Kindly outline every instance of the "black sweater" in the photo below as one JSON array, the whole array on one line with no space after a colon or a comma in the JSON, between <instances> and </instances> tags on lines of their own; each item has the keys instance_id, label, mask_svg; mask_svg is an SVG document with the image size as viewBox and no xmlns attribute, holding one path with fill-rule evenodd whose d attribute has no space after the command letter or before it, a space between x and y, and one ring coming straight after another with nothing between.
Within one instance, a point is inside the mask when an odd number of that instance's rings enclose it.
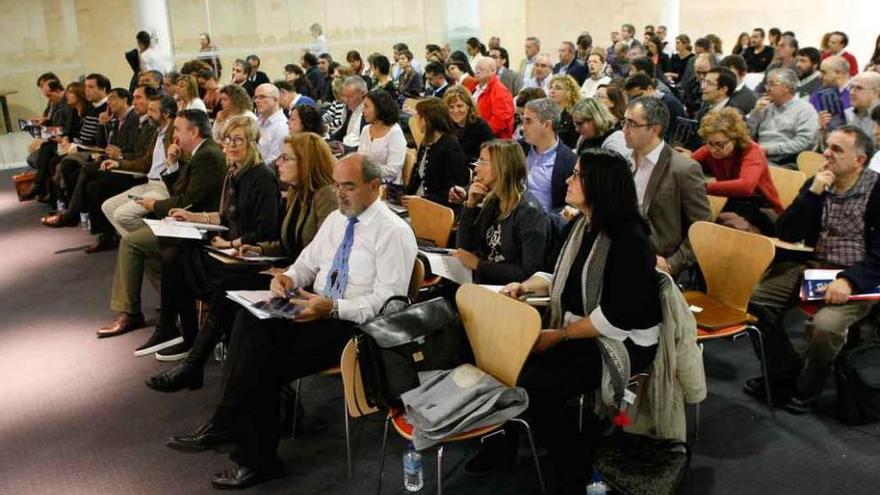
<instances>
[{"instance_id":1,"label":"black sweater","mask_svg":"<svg viewBox=\"0 0 880 495\"><path fill-rule=\"evenodd\" d=\"M243 244L255 245L260 242L273 241L278 239L280 229L278 216L280 197L280 193L277 180L269 168L262 164L252 167L242 173L235 181L235 195L233 203L222 215L221 223L230 228L225 236L229 241L240 237Z\"/></svg>"},{"instance_id":2,"label":"black sweater","mask_svg":"<svg viewBox=\"0 0 880 495\"><path fill-rule=\"evenodd\" d=\"M486 142L494 139L494 135L490 127L486 121L478 117L475 121L462 127L456 126L456 135L462 148L470 162L476 161L479 156L482 144Z\"/></svg>"},{"instance_id":3,"label":"black sweater","mask_svg":"<svg viewBox=\"0 0 880 495\"><path fill-rule=\"evenodd\" d=\"M552 225L549 218L535 198L529 193L525 191L519 203L508 216L499 222L499 204L497 200L491 200L485 207L463 208L456 240L456 246L474 253L480 260L477 268L474 272L475 283L502 284L524 280L536 272L549 270L548 261L552 239L551 231ZM490 252L486 236L487 229L497 222L501 226L500 251L505 258L504 262L492 262L487 259Z\"/></svg>"},{"instance_id":4,"label":"black sweater","mask_svg":"<svg viewBox=\"0 0 880 495\"><path fill-rule=\"evenodd\" d=\"M448 190L455 185L464 185L468 183L468 159L454 135L442 135L440 139L431 145L424 143L419 147L412 175L406 189L407 194L415 194L420 186L424 181L424 198L436 203L448 206ZM425 167L424 178L420 174L420 165L423 157L427 152L427 160Z\"/></svg>"}]
</instances>

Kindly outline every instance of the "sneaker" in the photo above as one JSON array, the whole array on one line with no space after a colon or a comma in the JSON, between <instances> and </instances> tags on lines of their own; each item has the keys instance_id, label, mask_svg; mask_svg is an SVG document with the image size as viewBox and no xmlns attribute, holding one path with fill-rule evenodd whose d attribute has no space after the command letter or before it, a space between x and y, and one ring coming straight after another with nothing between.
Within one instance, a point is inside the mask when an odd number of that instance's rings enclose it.
<instances>
[{"instance_id":1,"label":"sneaker","mask_svg":"<svg viewBox=\"0 0 880 495\"><path fill-rule=\"evenodd\" d=\"M184 342L182 338L181 338L179 343L169 347L167 347L155 353L155 356L157 360L165 362L178 361L186 358L191 350L192 346L190 343Z\"/></svg>"},{"instance_id":2,"label":"sneaker","mask_svg":"<svg viewBox=\"0 0 880 495\"><path fill-rule=\"evenodd\" d=\"M183 342L183 338L180 336L174 337L167 335L158 325L148 340L134 351L134 355L139 357L151 354Z\"/></svg>"}]
</instances>

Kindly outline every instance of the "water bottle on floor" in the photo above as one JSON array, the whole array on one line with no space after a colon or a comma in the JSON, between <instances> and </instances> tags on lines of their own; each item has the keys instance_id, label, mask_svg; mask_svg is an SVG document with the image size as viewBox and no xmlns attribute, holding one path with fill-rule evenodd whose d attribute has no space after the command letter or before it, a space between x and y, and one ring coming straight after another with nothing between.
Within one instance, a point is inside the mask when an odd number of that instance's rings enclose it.
<instances>
[{"instance_id":1,"label":"water bottle on floor","mask_svg":"<svg viewBox=\"0 0 880 495\"><path fill-rule=\"evenodd\" d=\"M59 198L56 202L56 210L59 212L65 212L66 210L66 204L64 200Z\"/></svg>"},{"instance_id":2,"label":"water bottle on floor","mask_svg":"<svg viewBox=\"0 0 880 495\"><path fill-rule=\"evenodd\" d=\"M416 451L412 443L409 443L406 450L403 455L404 479L404 486L407 491L412 492L418 492L423 486L423 477L422 458L420 453Z\"/></svg>"},{"instance_id":3,"label":"water bottle on floor","mask_svg":"<svg viewBox=\"0 0 880 495\"><path fill-rule=\"evenodd\" d=\"M85 231L90 231L90 221L89 214L87 213L81 213L80 216L80 228Z\"/></svg>"},{"instance_id":4,"label":"water bottle on floor","mask_svg":"<svg viewBox=\"0 0 880 495\"><path fill-rule=\"evenodd\" d=\"M587 485L586 491L587 495L604 495L608 493L608 489L607 485L603 482L602 475L598 471L594 471L590 484Z\"/></svg>"}]
</instances>

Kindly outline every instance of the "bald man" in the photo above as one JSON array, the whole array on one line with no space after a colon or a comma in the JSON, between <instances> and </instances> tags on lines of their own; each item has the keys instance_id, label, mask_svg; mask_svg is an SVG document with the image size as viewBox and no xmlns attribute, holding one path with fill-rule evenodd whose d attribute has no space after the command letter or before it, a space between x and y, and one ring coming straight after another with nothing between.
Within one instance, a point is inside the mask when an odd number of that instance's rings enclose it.
<instances>
[{"instance_id":1,"label":"bald man","mask_svg":"<svg viewBox=\"0 0 880 495\"><path fill-rule=\"evenodd\" d=\"M497 66L495 60L489 57L478 60L475 69L475 77L478 84L474 92L474 96L480 116L487 122L496 138L508 139L512 137L514 125L514 106L513 97L510 92L500 81L497 76Z\"/></svg>"},{"instance_id":2,"label":"bald man","mask_svg":"<svg viewBox=\"0 0 880 495\"><path fill-rule=\"evenodd\" d=\"M862 129L870 136L875 136L874 131L874 121L871 117L873 111L880 103L880 73L869 71L860 74L853 78L849 85L850 97L852 107L845 111L846 120L847 124L855 125ZM875 137L875 145L878 144Z\"/></svg>"},{"instance_id":3,"label":"bald man","mask_svg":"<svg viewBox=\"0 0 880 495\"><path fill-rule=\"evenodd\" d=\"M822 88L811 95L810 102L819 114L819 124L821 132L820 149L824 142L827 133L844 124L846 120L845 111L851 108L850 93L848 86L849 78L849 62L841 56L831 56L824 59L820 65Z\"/></svg>"},{"instance_id":4,"label":"bald man","mask_svg":"<svg viewBox=\"0 0 880 495\"><path fill-rule=\"evenodd\" d=\"M280 105L280 91L276 86L270 83L265 83L258 86L255 91L254 98L258 116L258 124L260 132L259 149L264 162L268 166L275 171L274 163L281 154L284 140L288 135L288 129L287 120Z\"/></svg>"}]
</instances>

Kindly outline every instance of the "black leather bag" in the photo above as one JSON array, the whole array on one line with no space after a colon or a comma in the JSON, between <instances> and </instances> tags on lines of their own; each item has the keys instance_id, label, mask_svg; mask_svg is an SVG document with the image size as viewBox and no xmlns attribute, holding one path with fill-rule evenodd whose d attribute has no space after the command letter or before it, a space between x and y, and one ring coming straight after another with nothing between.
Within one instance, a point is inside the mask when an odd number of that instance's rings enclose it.
<instances>
[{"instance_id":1,"label":"black leather bag","mask_svg":"<svg viewBox=\"0 0 880 495\"><path fill-rule=\"evenodd\" d=\"M837 385L837 404L838 414L841 420L848 424L859 425L880 421L880 344L876 343L869 344L844 350L838 357L835 369L835 374Z\"/></svg>"},{"instance_id":2,"label":"black leather bag","mask_svg":"<svg viewBox=\"0 0 880 495\"><path fill-rule=\"evenodd\" d=\"M421 371L451 369L461 364L473 362L473 355L462 324L455 307L447 300L439 297L405 307L393 312L385 311L390 302L407 298L395 297L387 301L380 316L360 325L356 335L358 360L363 380L366 397L371 404L383 407L399 407L401 394L419 385L417 373Z\"/></svg>"},{"instance_id":3,"label":"black leather bag","mask_svg":"<svg viewBox=\"0 0 880 495\"><path fill-rule=\"evenodd\" d=\"M593 465L594 469L601 473L611 492L630 495L673 495L678 493L689 469L691 454L687 444L669 440L661 440L645 436L617 431L610 436L602 439L595 452Z\"/></svg>"}]
</instances>

